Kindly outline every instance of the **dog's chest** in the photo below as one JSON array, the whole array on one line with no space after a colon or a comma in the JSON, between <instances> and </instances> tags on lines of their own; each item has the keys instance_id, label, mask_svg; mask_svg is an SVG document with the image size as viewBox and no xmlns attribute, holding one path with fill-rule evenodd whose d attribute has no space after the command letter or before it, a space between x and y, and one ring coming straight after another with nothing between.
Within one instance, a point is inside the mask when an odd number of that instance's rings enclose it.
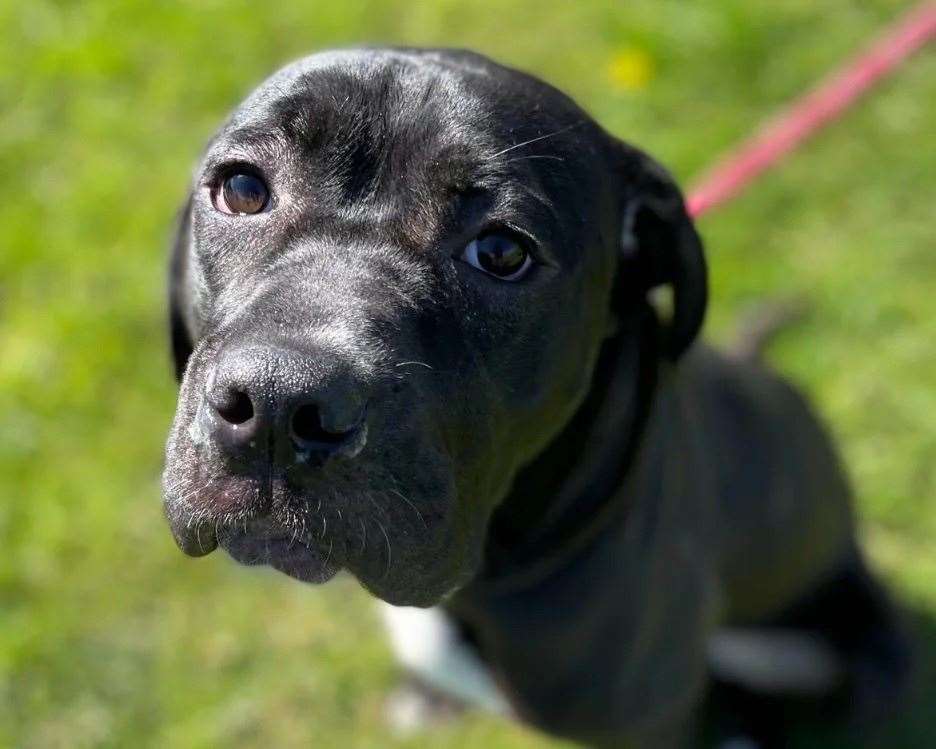
<instances>
[{"instance_id":1,"label":"dog's chest","mask_svg":"<svg viewBox=\"0 0 936 749\"><path fill-rule=\"evenodd\" d=\"M718 598L711 565L703 552L681 531L656 535L647 527L660 522L659 514L638 512L627 526L606 534L575 562L537 586L513 594L487 595L470 587L448 605L451 615L461 621L477 643L477 652L517 713L550 732L584 739L595 731L620 735L651 718L660 718L698 696L706 674L706 639L715 622Z\"/></svg>"}]
</instances>

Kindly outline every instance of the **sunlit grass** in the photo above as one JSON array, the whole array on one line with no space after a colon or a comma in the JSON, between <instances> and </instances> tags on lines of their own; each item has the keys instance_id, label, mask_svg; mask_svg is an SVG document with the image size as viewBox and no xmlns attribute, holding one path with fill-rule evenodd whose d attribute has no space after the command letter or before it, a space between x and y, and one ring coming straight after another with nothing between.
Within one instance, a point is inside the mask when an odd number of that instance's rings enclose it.
<instances>
[{"instance_id":1,"label":"sunlit grass","mask_svg":"<svg viewBox=\"0 0 936 749\"><path fill-rule=\"evenodd\" d=\"M163 278L169 226L204 140L238 99L279 64L313 49L362 41L469 46L541 74L575 96L611 130L655 153L685 180L859 45L904 5L886 0L766 3L736 0L543 3L539 1L339 2L275 6L230 0L222 3L38 2L0 4L0 232L0 539L0 746L119 746L534 747L550 743L520 728L479 716L409 741L388 736L379 709L396 676L367 596L347 579L316 590L267 573L236 568L220 555L190 561L174 549L159 508L158 476L175 394L164 337ZM812 394L838 438L856 484L870 551L930 639L925 676L934 684L936 642L936 354L936 141L936 56L921 54L879 91L734 204L700 224L710 250L715 301L709 330L724 340L741 310L758 299L805 295L810 317L780 339L771 358ZM887 746L927 747L936 725L932 690L927 704L908 716Z\"/></svg>"}]
</instances>

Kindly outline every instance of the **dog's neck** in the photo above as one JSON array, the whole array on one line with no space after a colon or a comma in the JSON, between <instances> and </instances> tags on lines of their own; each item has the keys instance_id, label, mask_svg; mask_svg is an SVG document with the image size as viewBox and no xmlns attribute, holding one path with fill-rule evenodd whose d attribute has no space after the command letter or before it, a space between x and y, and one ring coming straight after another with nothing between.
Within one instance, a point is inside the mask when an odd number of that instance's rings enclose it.
<instances>
[{"instance_id":1,"label":"dog's neck","mask_svg":"<svg viewBox=\"0 0 936 749\"><path fill-rule=\"evenodd\" d=\"M518 473L510 493L496 510L490 524L484 566L477 583L511 587L540 578L593 540L607 525L627 512L626 504L616 496L639 445L658 379L659 358L657 317L649 307L642 308L602 345L589 393L565 428L533 462Z\"/></svg>"}]
</instances>

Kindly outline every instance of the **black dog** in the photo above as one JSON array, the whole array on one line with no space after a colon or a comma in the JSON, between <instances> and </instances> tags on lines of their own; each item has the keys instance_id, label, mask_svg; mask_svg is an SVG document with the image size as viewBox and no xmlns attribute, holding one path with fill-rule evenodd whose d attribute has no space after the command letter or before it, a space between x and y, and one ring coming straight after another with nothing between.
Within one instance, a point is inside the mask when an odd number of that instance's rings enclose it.
<instances>
[{"instance_id":1,"label":"black dog","mask_svg":"<svg viewBox=\"0 0 936 749\"><path fill-rule=\"evenodd\" d=\"M198 556L221 546L241 563L268 564L301 580L321 583L345 568L376 596L396 606L439 606L519 715L549 732L592 744L664 747L683 742L709 686L720 683L749 692L843 693L865 705L900 681L905 657L885 600L865 569L856 546L848 490L833 449L799 395L765 368L693 345L706 308L706 270L701 244L672 178L646 155L608 135L566 96L536 79L463 51L356 50L315 55L288 67L260 86L233 115L207 148L183 214L172 263L171 334L182 391L167 450L164 504L181 549ZM672 313L659 315L646 296L657 287L672 288ZM791 676L789 659L811 645L814 656ZM764 652L785 653L773 669L761 667ZM714 634L729 625L737 637Z\"/></svg>"}]
</instances>

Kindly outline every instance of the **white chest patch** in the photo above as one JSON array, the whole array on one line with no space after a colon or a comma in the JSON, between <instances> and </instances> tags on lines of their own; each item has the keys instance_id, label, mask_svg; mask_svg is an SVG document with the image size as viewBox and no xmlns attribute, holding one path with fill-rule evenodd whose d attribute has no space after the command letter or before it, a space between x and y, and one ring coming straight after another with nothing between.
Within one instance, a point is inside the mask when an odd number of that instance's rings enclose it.
<instances>
[{"instance_id":1,"label":"white chest patch","mask_svg":"<svg viewBox=\"0 0 936 749\"><path fill-rule=\"evenodd\" d=\"M436 608L395 607L381 602L380 613L389 635L392 649L401 665L432 688L470 706L480 708L500 715L510 715L512 711L507 701L494 682L486 666L460 637L455 627L443 611Z\"/></svg>"}]
</instances>

